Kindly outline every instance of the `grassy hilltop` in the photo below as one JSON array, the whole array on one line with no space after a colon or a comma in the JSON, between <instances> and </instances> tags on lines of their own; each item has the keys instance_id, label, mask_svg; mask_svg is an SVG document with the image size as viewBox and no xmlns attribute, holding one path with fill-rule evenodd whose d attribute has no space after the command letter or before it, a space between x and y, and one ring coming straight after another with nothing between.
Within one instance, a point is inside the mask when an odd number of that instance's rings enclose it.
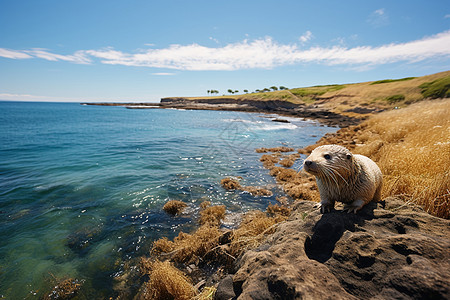
<instances>
[{"instance_id":1,"label":"grassy hilltop","mask_svg":"<svg viewBox=\"0 0 450 300\"><path fill-rule=\"evenodd\" d=\"M314 105L341 114L349 116L353 116L377 110L389 109L395 107L402 107L427 98L441 98L450 97L450 71L419 77L410 77L399 79L390 79L368 82L339 85L327 85L297 88L268 92L264 92L235 95L203 97L190 97L185 99L189 100L229 98L240 100L256 100L260 101L281 100L297 104Z\"/></svg>"}]
</instances>

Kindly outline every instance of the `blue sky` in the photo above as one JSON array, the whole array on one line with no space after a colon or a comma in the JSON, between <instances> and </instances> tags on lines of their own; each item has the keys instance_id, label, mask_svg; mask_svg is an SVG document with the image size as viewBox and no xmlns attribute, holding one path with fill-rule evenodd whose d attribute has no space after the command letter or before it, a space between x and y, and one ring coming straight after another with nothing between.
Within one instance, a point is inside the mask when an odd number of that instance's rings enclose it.
<instances>
[{"instance_id":1,"label":"blue sky","mask_svg":"<svg viewBox=\"0 0 450 300\"><path fill-rule=\"evenodd\" d=\"M122 1L0 0L0 99L35 101L144 101L157 102L162 97L207 95L207 90L214 89L225 95L228 89L252 91L275 85L282 85L290 88L325 84L359 82L382 79L425 75L450 70L450 1L290 1L286 0L230 1L167 0L163 1Z\"/></svg>"}]
</instances>

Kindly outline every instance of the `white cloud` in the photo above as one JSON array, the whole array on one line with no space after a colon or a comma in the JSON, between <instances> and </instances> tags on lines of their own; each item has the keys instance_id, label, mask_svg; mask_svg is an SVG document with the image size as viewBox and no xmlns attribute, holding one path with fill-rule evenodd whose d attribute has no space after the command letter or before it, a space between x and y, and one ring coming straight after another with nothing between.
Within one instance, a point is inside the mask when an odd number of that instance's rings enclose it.
<instances>
[{"instance_id":1,"label":"white cloud","mask_svg":"<svg viewBox=\"0 0 450 300\"><path fill-rule=\"evenodd\" d=\"M419 61L435 57L450 56L450 30L433 36L405 43L389 44L377 47L365 46L350 48L339 46L329 48L315 47L303 51L295 44L288 45L278 44L270 38L251 41L245 40L239 43L229 44L220 48L209 48L197 44L185 45L173 45L164 49L150 49L137 54L130 54L108 49L97 51L87 51L91 56L103 59L101 63L185 70L229 70L263 68L269 69L279 66L300 63L323 63L331 65L342 64L369 64L373 65L390 63L402 61L412 62Z\"/></svg>"},{"instance_id":2,"label":"white cloud","mask_svg":"<svg viewBox=\"0 0 450 300\"><path fill-rule=\"evenodd\" d=\"M385 14L385 10L383 9L377 9L379 10L375 10L374 13L375 14L381 16Z\"/></svg>"},{"instance_id":3,"label":"white cloud","mask_svg":"<svg viewBox=\"0 0 450 300\"><path fill-rule=\"evenodd\" d=\"M21 51L5 49L4 48L0 48L0 57L8 58L13 59L24 59L31 58L33 57Z\"/></svg>"},{"instance_id":4,"label":"white cloud","mask_svg":"<svg viewBox=\"0 0 450 300\"><path fill-rule=\"evenodd\" d=\"M384 8L382 8L376 10L370 14L367 20L367 22L373 26L373 27L377 28L385 26L389 24L389 18Z\"/></svg>"},{"instance_id":5,"label":"white cloud","mask_svg":"<svg viewBox=\"0 0 450 300\"><path fill-rule=\"evenodd\" d=\"M222 47L206 47L198 44L184 45L172 45L166 48L140 50L135 53L128 53L109 48L77 51L72 55L58 55L42 49L36 49L21 51L9 50L0 48L0 56L8 58L23 59L32 57L55 61L59 60L77 63L93 63L98 60L104 64L197 71L205 70L269 69L281 66L303 63L314 63L332 65L373 65L401 62L415 62L433 58L450 57L450 30L435 35L421 39L404 43L392 43L376 47L368 46L361 46L350 48L340 45L332 47L314 47L307 49L302 49L296 44L280 44L269 37L251 41L245 40L241 42L229 44Z\"/></svg>"},{"instance_id":6,"label":"white cloud","mask_svg":"<svg viewBox=\"0 0 450 300\"><path fill-rule=\"evenodd\" d=\"M446 18L450 18L450 14L447 14L443 17Z\"/></svg>"},{"instance_id":7,"label":"white cloud","mask_svg":"<svg viewBox=\"0 0 450 300\"><path fill-rule=\"evenodd\" d=\"M71 55L65 55L55 54L50 52L46 49L36 48L29 50L12 50L8 49L0 48L0 57L16 59L20 59L39 58L51 61L66 61L81 64L87 64L91 62L84 51L78 51Z\"/></svg>"},{"instance_id":8,"label":"white cloud","mask_svg":"<svg viewBox=\"0 0 450 300\"><path fill-rule=\"evenodd\" d=\"M302 43L306 43L307 41L311 40L313 36L311 31L306 31L303 35L299 37L299 39Z\"/></svg>"}]
</instances>

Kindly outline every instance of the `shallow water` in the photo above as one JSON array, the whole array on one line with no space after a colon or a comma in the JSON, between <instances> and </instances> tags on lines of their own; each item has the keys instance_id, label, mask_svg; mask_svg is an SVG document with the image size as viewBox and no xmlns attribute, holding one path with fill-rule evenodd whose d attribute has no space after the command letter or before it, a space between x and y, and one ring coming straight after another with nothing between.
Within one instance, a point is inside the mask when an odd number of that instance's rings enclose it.
<instances>
[{"instance_id":1,"label":"shallow water","mask_svg":"<svg viewBox=\"0 0 450 300\"><path fill-rule=\"evenodd\" d=\"M280 194L273 179L258 161L261 154L255 153L254 148L286 145L297 148L313 143L321 136L337 129L320 126L315 122L289 118L291 123L272 122L268 115L235 112L144 109L129 110L122 107L84 106L77 104L0 102L0 298L13 299L36 299L49 289L55 278L76 278L84 281L82 294L89 299L101 299L113 296L112 279L121 269L124 261L147 253L152 241L162 236L174 237L181 230L188 231L197 226L195 222L199 203L207 199L214 204L225 204L230 215L256 208L263 209ZM274 193L272 197L253 197L247 193L225 191L220 185L220 180L227 176L242 176L243 185L269 186ZM167 216L161 208L169 199L178 199L190 204L184 215L177 217ZM233 226L230 220L225 226Z\"/></svg>"}]
</instances>

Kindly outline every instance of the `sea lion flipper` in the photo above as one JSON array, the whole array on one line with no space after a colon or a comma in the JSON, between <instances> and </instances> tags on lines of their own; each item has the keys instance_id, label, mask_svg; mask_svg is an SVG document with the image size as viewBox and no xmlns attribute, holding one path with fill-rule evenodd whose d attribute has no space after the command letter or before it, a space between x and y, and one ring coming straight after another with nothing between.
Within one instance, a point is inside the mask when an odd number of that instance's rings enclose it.
<instances>
[{"instance_id":1,"label":"sea lion flipper","mask_svg":"<svg viewBox=\"0 0 450 300\"><path fill-rule=\"evenodd\" d=\"M352 212L356 214L358 210L359 210L364 206L365 202L362 200L358 199L349 204L344 204L344 208L343 211L348 211L346 212L350 213Z\"/></svg>"}]
</instances>

